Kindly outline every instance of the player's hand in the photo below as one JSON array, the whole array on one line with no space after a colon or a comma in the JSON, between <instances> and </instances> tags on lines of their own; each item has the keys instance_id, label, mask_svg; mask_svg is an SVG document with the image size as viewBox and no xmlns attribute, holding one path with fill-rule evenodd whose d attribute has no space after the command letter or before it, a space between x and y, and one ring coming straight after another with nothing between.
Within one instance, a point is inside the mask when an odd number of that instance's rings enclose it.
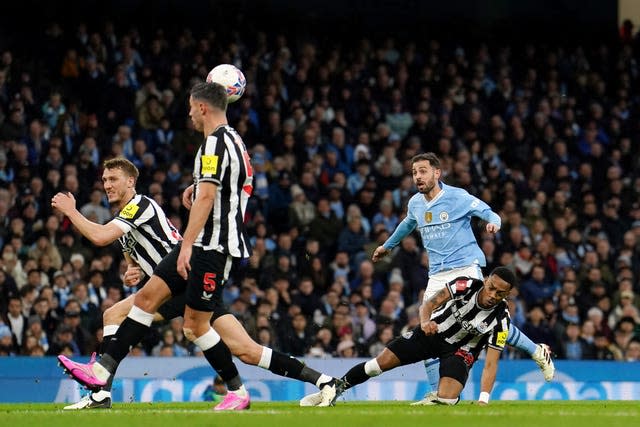
<instances>
[{"instance_id":1,"label":"player's hand","mask_svg":"<svg viewBox=\"0 0 640 427\"><path fill-rule=\"evenodd\" d=\"M378 261L389 253L390 251L383 246L378 246L373 253L372 258L372 260L374 263Z\"/></svg>"},{"instance_id":2,"label":"player's hand","mask_svg":"<svg viewBox=\"0 0 640 427\"><path fill-rule=\"evenodd\" d=\"M76 207L76 201L74 197L71 193L66 193L58 192L52 199L51 204L53 208L57 209L65 215L68 216Z\"/></svg>"},{"instance_id":3,"label":"player's hand","mask_svg":"<svg viewBox=\"0 0 640 427\"><path fill-rule=\"evenodd\" d=\"M144 273L140 267L135 265L129 265L124 275L123 281L125 286L134 286L138 285L143 278L144 277Z\"/></svg>"},{"instance_id":4,"label":"player's hand","mask_svg":"<svg viewBox=\"0 0 640 427\"><path fill-rule=\"evenodd\" d=\"M431 320L426 321L421 323L421 328L425 334L427 336L436 334L438 331L438 327L436 322L432 320Z\"/></svg>"},{"instance_id":5,"label":"player's hand","mask_svg":"<svg viewBox=\"0 0 640 427\"><path fill-rule=\"evenodd\" d=\"M188 276L188 274L191 269L190 263L190 259L192 254L192 249L191 245L186 245L185 246L183 242L178 258L177 263L177 272L182 278L186 280Z\"/></svg>"},{"instance_id":6,"label":"player's hand","mask_svg":"<svg viewBox=\"0 0 640 427\"><path fill-rule=\"evenodd\" d=\"M493 234L497 233L500 229L501 228L497 225L492 223L487 223L486 227L486 231Z\"/></svg>"},{"instance_id":7,"label":"player's hand","mask_svg":"<svg viewBox=\"0 0 640 427\"><path fill-rule=\"evenodd\" d=\"M182 203L184 207L189 211L192 205L192 196L194 188L193 184L192 184L186 188L183 193L182 198Z\"/></svg>"}]
</instances>

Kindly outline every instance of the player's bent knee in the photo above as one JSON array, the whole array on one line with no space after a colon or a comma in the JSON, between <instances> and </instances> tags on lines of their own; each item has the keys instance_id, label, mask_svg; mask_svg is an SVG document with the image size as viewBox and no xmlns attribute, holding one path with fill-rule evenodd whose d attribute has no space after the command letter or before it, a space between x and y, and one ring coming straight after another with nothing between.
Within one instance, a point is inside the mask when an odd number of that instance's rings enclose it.
<instances>
[{"instance_id":1,"label":"player's bent knee","mask_svg":"<svg viewBox=\"0 0 640 427\"><path fill-rule=\"evenodd\" d=\"M116 325L121 324L125 317L126 317L127 313L117 309L114 305L106 310L103 314L103 325Z\"/></svg>"},{"instance_id":2,"label":"player's bent knee","mask_svg":"<svg viewBox=\"0 0 640 427\"><path fill-rule=\"evenodd\" d=\"M378 376L379 375L383 372L377 360L375 358L366 362L364 366L365 373L370 377Z\"/></svg>"},{"instance_id":3,"label":"player's bent knee","mask_svg":"<svg viewBox=\"0 0 640 427\"><path fill-rule=\"evenodd\" d=\"M130 310L133 305L133 299L126 299L121 301L120 301L107 309L103 314L103 320L104 324L109 325L118 325L122 323L127 316Z\"/></svg>"},{"instance_id":4,"label":"player's bent knee","mask_svg":"<svg viewBox=\"0 0 640 427\"><path fill-rule=\"evenodd\" d=\"M466 364L463 358L456 356L451 356L440 360L440 370L441 384L446 383L450 383L450 389L456 388L461 386L463 387L467 380L470 367ZM446 398L457 397L458 393L452 393L456 395L451 397L450 393L445 393L441 394L439 389L439 395Z\"/></svg>"},{"instance_id":5,"label":"player's bent knee","mask_svg":"<svg viewBox=\"0 0 640 427\"><path fill-rule=\"evenodd\" d=\"M150 295L142 290L136 294L134 304L139 308L149 313L155 313L158 304L156 304L155 299Z\"/></svg>"}]
</instances>

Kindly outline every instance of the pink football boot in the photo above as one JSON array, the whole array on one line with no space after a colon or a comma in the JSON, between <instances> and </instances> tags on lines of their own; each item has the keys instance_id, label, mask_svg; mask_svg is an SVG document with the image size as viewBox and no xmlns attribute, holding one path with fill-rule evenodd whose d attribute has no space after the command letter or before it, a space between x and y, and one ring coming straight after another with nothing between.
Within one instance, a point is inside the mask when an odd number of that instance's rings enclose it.
<instances>
[{"instance_id":1,"label":"pink football boot","mask_svg":"<svg viewBox=\"0 0 640 427\"><path fill-rule=\"evenodd\" d=\"M250 408L250 397L248 392L246 396L242 397L231 391L229 391L221 403L214 407L214 411L223 411L244 410Z\"/></svg>"},{"instance_id":2,"label":"pink football boot","mask_svg":"<svg viewBox=\"0 0 640 427\"><path fill-rule=\"evenodd\" d=\"M59 363L63 368L65 372L69 374L76 381L90 390L97 391L106 385L106 381L101 380L94 375L93 367L96 362L95 359L95 353L93 353L88 364L83 364L75 362L63 355L57 356Z\"/></svg>"}]
</instances>

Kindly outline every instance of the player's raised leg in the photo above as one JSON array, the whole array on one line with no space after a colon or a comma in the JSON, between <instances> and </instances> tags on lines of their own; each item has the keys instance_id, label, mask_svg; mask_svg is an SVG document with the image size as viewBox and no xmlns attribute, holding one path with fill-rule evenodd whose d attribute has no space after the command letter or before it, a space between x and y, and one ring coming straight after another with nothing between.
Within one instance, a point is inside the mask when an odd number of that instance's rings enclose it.
<instances>
[{"instance_id":1,"label":"player's raised leg","mask_svg":"<svg viewBox=\"0 0 640 427\"><path fill-rule=\"evenodd\" d=\"M263 368L277 375L315 384L320 390L310 404L302 406L330 406L334 400L336 393L336 379L310 368L297 359L267 347L261 346L250 337L237 319L232 314L224 314L213 321L214 328L220 335L233 354L245 363Z\"/></svg>"},{"instance_id":2,"label":"player's raised leg","mask_svg":"<svg viewBox=\"0 0 640 427\"><path fill-rule=\"evenodd\" d=\"M126 357L130 348L138 343L144 336L154 319L154 314L162 303L170 298L171 292L166 283L154 274L149 281L135 296L134 304L126 318L118 328L114 338L108 343L104 354L99 361L92 360L87 364L81 364L73 361L62 355L58 356L58 360L65 370L77 381L92 391L97 391L106 386L115 373L120 362Z\"/></svg>"}]
</instances>

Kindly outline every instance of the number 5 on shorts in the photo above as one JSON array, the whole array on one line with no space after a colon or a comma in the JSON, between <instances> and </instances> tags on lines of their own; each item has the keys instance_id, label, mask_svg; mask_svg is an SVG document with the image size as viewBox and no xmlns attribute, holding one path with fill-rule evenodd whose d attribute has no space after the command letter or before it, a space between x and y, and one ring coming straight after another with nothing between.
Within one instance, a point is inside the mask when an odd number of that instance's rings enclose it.
<instances>
[{"instance_id":1,"label":"number 5 on shorts","mask_svg":"<svg viewBox=\"0 0 640 427\"><path fill-rule=\"evenodd\" d=\"M203 279L204 286L204 290L207 292L212 292L215 290L216 286L216 273L205 273Z\"/></svg>"}]
</instances>

